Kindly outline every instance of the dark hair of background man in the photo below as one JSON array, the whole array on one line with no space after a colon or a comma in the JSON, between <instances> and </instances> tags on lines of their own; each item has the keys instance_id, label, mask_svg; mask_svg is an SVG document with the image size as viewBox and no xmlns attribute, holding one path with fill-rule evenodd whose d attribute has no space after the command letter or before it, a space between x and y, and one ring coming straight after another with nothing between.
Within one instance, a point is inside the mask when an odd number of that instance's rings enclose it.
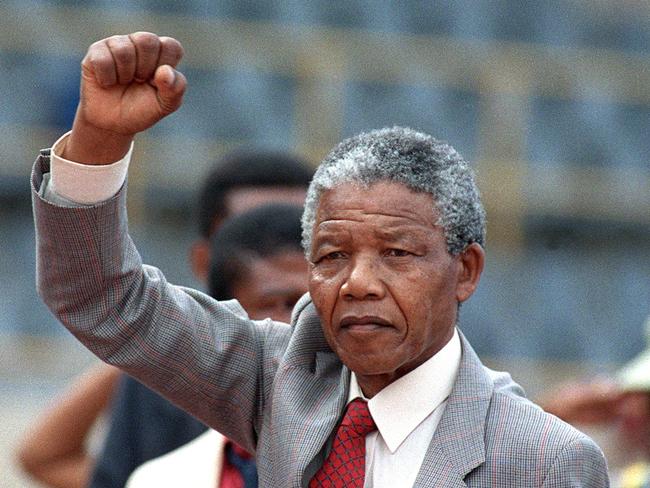
<instances>
[{"instance_id":1,"label":"dark hair of background man","mask_svg":"<svg viewBox=\"0 0 650 488\"><path fill-rule=\"evenodd\" d=\"M307 162L297 157L286 153L276 152L237 151L226 156L215 169L211 171L204 183L199 197L198 218L199 230L202 237L209 238L215 228L215 222L219 222L228 216L227 198L229 190L245 187L293 187L306 188L313 175L313 171Z\"/></svg>"},{"instance_id":2,"label":"dark hair of background man","mask_svg":"<svg viewBox=\"0 0 650 488\"><path fill-rule=\"evenodd\" d=\"M247 263L251 259L268 257L289 251L301 251L301 223L302 208L292 204L270 204L252 210L225 222L211 240L211 262L209 278L209 294L220 301L233 298L232 284L237 282L242 273L246 273Z\"/></svg>"}]
</instances>

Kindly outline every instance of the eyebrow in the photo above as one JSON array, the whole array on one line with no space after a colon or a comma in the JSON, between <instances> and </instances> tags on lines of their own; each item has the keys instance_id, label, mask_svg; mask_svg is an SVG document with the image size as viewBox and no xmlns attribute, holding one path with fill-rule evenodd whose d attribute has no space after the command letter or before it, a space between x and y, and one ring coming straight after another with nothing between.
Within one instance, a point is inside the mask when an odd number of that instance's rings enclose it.
<instances>
[{"instance_id":1,"label":"eyebrow","mask_svg":"<svg viewBox=\"0 0 650 488\"><path fill-rule=\"evenodd\" d=\"M340 224L333 220L322 222L316 227L314 234L314 241L325 241L330 240L334 237L336 237L336 240L348 239L351 237L351 233L349 230L339 227Z\"/></svg>"},{"instance_id":2,"label":"eyebrow","mask_svg":"<svg viewBox=\"0 0 650 488\"><path fill-rule=\"evenodd\" d=\"M313 247L315 248L324 246L328 245L335 246L341 245L342 243L351 240L350 236L344 235L339 234L334 232L327 232L327 233L314 236L313 241Z\"/></svg>"},{"instance_id":3,"label":"eyebrow","mask_svg":"<svg viewBox=\"0 0 650 488\"><path fill-rule=\"evenodd\" d=\"M392 229L383 228L375 229L374 234L381 239L385 241L396 242L412 242L418 239L427 239L429 231L433 231L433 228L422 228L419 226L404 224ZM349 231L341 231L334 229L328 229L317 233L314 237L313 243L315 247L319 247L327 245L331 245L336 246L348 241L351 239Z\"/></svg>"}]
</instances>

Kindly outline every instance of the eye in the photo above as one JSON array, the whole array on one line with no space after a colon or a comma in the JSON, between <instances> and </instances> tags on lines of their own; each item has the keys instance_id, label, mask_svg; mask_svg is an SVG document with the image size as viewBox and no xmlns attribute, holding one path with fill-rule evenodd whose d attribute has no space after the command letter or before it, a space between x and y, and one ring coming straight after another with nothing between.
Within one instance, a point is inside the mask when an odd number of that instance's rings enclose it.
<instances>
[{"instance_id":1,"label":"eye","mask_svg":"<svg viewBox=\"0 0 650 488\"><path fill-rule=\"evenodd\" d=\"M342 251L333 251L324 254L316 259L314 262L317 264L322 262L326 262L333 261L345 258L345 253Z\"/></svg>"},{"instance_id":2,"label":"eye","mask_svg":"<svg viewBox=\"0 0 650 488\"><path fill-rule=\"evenodd\" d=\"M341 259L345 257L344 253L341 251L335 251L327 254L320 259L328 260L332 260Z\"/></svg>"},{"instance_id":3,"label":"eye","mask_svg":"<svg viewBox=\"0 0 650 488\"><path fill-rule=\"evenodd\" d=\"M386 250L385 255L389 257L404 257L412 255L412 253L406 250L402 249L395 248L391 248L391 249Z\"/></svg>"}]
</instances>

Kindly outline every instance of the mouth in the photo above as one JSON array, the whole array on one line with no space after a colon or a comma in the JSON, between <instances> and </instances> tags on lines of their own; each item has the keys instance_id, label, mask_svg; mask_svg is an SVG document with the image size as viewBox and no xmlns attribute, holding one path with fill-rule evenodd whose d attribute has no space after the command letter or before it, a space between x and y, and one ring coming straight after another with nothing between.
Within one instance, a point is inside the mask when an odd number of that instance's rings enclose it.
<instances>
[{"instance_id":1,"label":"mouth","mask_svg":"<svg viewBox=\"0 0 650 488\"><path fill-rule=\"evenodd\" d=\"M360 332L367 331L372 331L388 327L393 328L394 326L386 320L376 316L346 316L341 321L339 325L339 329L346 329L350 331L356 331Z\"/></svg>"}]
</instances>

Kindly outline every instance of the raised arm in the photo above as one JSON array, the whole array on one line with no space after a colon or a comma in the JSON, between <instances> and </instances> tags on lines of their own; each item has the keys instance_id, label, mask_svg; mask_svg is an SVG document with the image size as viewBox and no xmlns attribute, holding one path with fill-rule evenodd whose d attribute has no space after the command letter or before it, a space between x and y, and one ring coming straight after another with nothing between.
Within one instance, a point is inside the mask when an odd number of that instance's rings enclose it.
<instances>
[{"instance_id":1,"label":"raised arm","mask_svg":"<svg viewBox=\"0 0 650 488\"><path fill-rule=\"evenodd\" d=\"M218 302L203 293L168 283L160 270L144 264L128 233L125 186L101 199L77 200L69 193L57 193L63 180L52 177L52 185L48 184L48 174L53 164L47 151L38 158L32 174L32 193L37 243L37 280L38 292L52 312L82 343L103 360L122 369L210 426L219 430L249 450L254 450L265 396L276 363L265 360L288 339L289 327L271 322L252 322L236 302ZM176 40L137 32L128 36L115 36L91 45L82 64L81 98L71 135L56 146L56 155L78 163L107 164L119 159L127 153L134 135L151 126L181 105L186 80L174 67L182 55L182 48ZM87 167L63 161L66 175L65 188L79 188L78 172L98 174Z\"/></svg>"}]
</instances>

